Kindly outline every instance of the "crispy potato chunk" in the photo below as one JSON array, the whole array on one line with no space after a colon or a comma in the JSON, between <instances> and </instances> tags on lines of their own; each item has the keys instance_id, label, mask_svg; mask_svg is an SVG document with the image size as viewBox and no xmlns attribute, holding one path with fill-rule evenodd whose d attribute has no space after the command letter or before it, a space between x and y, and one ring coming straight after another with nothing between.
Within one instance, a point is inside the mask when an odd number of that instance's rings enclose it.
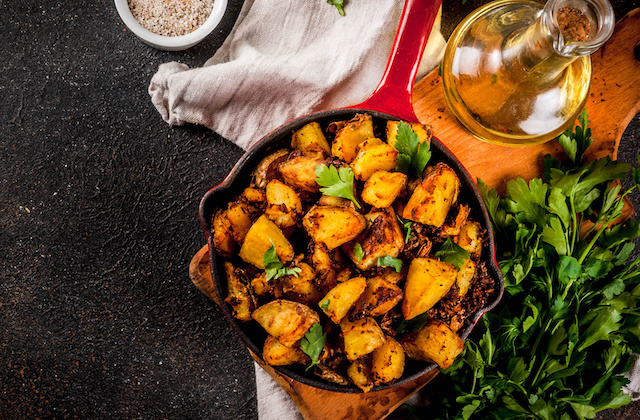
<instances>
[{"instance_id":1,"label":"crispy potato chunk","mask_svg":"<svg viewBox=\"0 0 640 420\"><path fill-rule=\"evenodd\" d=\"M279 170L283 178L285 183L294 188L308 192L314 193L318 192L320 187L316 181L316 166L324 163L324 160L320 158L301 155L294 157L284 162L279 165Z\"/></svg>"},{"instance_id":2,"label":"crispy potato chunk","mask_svg":"<svg viewBox=\"0 0 640 420\"><path fill-rule=\"evenodd\" d=\"M371 374L374 385L386 384L394 381L400 378L404 374L405 360L405 352L401 344L390 336L385 336L385 343L380 347L374 350L371 357Z\"/></svg>"},{"instance_id":3,"label":"crispy potato chunk","mask_svg":"<svg viewBox=\"0 0 640 420\"><path fill-rule=\"evenodd\" d=\"M405 319L409 320L425 312L431 308L444 296L445 296L456 280L458 272L453 265L436 259L426 258L416 258L411 261L404 288L404 299L402 305L402 311Z\"/></svg>"},{"instance_id":4,"label":"crispy potato chunk","mask_svg":"<svg viewBox=\"0 0 640 420\"><path fill-rule=\"evenodd\" d=\"M372 137L359 144L356 149L357 153L350 165L353 170L356 179L363 181L367 180L377 171L390 171L396 168L398 151L392 146L375 137Z\"/></svg>"},{"instance_id":5,"label":"crispy potato chunk","mask_svg":"<svg viewBox=\"0 0 640 420\"><path fill-rule=\"evenodd\" d=\"M319 315L304 304L283 299L278 299L261 306L252 312L252 316L265 330L269 334L275 337L284 345L291 348L296 342L302 338L313 324L320 322Z\"/></svg>"},{"instance_id":6,"label":"crispy potato chunk","mask_svg":"<svg viewBox=\"0 0 640 420\"><path fill-rule=\"evenodd\" d=\"M302 270L297 276L293 275L288 275L281 278L284 293L292 300L310 305L318 302L323 295L317 289L314 283L315 277L315 273L312 267L308 264L304 262L300 262L295 265Z\"/></svg>"},{"instance_id":7,"label":"crispy potato chunk","mask_svg":"<svg viewBox=\"0 0 640 420\"><path fill-rule=\"evenodd\" d=\"M276 225L282 229L295 226L301 216L302 210L302 202L296 193L292 188L280 181L276 180L272 180L266 187L266 199L268 204L265 213Z\"/></svg>"},{"instance_id":8,"label":"crispy potato chunk","mask_svg":"<svg viewBox=\"0 0 640 420\"><path fill-rule=\"evenodd\" d=\"M349 207L355 211L360 212L360 211L352 200L344 198L334 196L322 195L318 200L317 204L323 206Z\"/></svg>"},{"instance_id":9,"label":"crispy potato chunk","mask_svg":"<svg viewBox=\"0 0 640 420\"><path fill-rule=\"evenodd\" d=\"M483 229L479 222L467 220L461 227L460 231L455 239L456 243L471 254L479 257L482 251Z\"/></svg>"},{"instance_id":10,"label":"crispy potato chunk","mask_svg":"<svg viewBox=\"0 0 640 420\"><path fill-rule=\"evenodd\" d=\"M377 171L372 174L366 182L363 189L361 197L364 202L374 207L379 208L389 207L406 187L408 177L400 172Z\"/></svg>"},{"instance_id":11,"label":"crispy potato chunk","mask_svg":"<svg viewBox=\"0 0 640 420\"><path fill-rule=\"evenodd\" d=\"M223 266L225 271L227 288L227 296L224 301L232 307L232 313L235 318L244 321L248 321L252 319L251 314L254 309L254 302L248 288L241 280L232 263L228 262L224 262Z\"/></svg>"},{"instance_id":12,"label":"crispy potato chunk","mask_svg":"<svg viewBox=\"0 0 640 420\"><path fill-rule=\"evenodd\" d=\"M364 392L370 391L373 386L373 382L370 378L370 367L366 360L361 358L354 361L348 366L347 371L347 375L352 382L359 388Z\"/></svg>"},{"instance_id":13,"label":"crispy potato chunk","mask_svg":"<svg viewBox=\"0 0 640 420\"><path fill-rule=\"evenodd\" d=\"M259 163L253 173L253 182L257 188L264 189L271 180L276 179L282 179L278 168L281 163L287 160L290 150L286 149L280 149L268 155Z\"/></svg>"},{"instance_id":14,"label":"crispy potato chunk","mask_svg":"<svg viewBox=\"0 0 640 420\"><path fill-rule=\"evenodd\" d=\"M269 219L266 215L262 215L252 225L247 234L238 255L245 261L261 269L265 268L263 261L263 256L271 247L271 241L275 246L277 256L284 265L288 264L294 258L294 251L292 246L279 227Z\"/></svg>"},{"instance_id":15,"label":"crispy potato chunk","mask_svg":"<svg viewBox=\"0 0 640 420\"><path fill-rule=\"evenodd\" d=\"M279 340L274 337L269 335L266 340L263 347L263 359L268 365L275 366L283 366L298 363L303 364L307 364L310 362L310 358L297 346L292 347L288 347L282 344Z\"/></svg>"},{"instance_id":16,"label":"crispy potato chunk","mask_svg":"<svg viewBox=\"0 0 640 420\"><path fill-rule=\"evenodd\" d=\"M384 315L402 300L403 294L402 289L395 284L386 280L382 277L374 277L367 280L367 286L365 290L358 300L355 305L354 313L356 317L369 316L375 316Z\"/></svg>"},{"instance_id":17,"label":"crispy potato chunk","mask_svg":"<svg viewBox=\"0 0 640 420\"><path fill-rule=\"evenodd\" d=\"M327 293L320 301L320 306L323 311L335 324L339 324L344 317L348 314L354 304L363 293L367 285L365 277L357 277L338 284Z\"/></svg>"},{"instance_id":18,"label":"crispy potato chunk","mask_svg":"<svg viewBox=\"0 0 640 420\"><path fill-rule=\"evenodd\" d=\"M316 206L311 208L303 218L303 225L315 243L322 243L330 250L334 249L343 244L350 241L359 235L366 228L367 223L364 217L357 212L347 207L327 206Z\"/></svg>"},{"instance_id":19,"label":"crispy potato chunk","mask_svg":"<svg viewBox=\"0 0 640 420\"><path fill-rule=\"evenodd\" d=\"M397 258L404 248L404 237L394 212L392 208L388 207L383 209L375 209L365 216L370 224L369 228L353 242L343 247L349 257L355 266L361 270L367 270L377 265L378 258L387 255ZM360 260L354 251L354 247L356 243L360 244L363 254Z\"/></svg>"},{"instance_id":20,"label":"crispy potato chunk","mask_svg":"<svg viewBox=\"0 0 640 420\"><path fill-rule=\"evenodd\" d=\"M466 221L470 212L470 207L466 205L459 205L458 208L458 212L454 220L450 222L446 222L441 228L439 232L439 236L444 237L448 236L453 237L459 234L461 228Z\"/></svg>"},{"instance_id":21,"label":"crispy potato chunk","mask_svg":"<svg viewBox=\"0 0 640 420\"><path fill-rule=\"evenodd\" d=\"M225 215L225 211L221 209L214 214L212 225L212 246L215 252L223 256L228 257L232 256L235 250L236 243L233 237L231 227L229 221Z\"/></svg>"},{"instance_id":22,"label":"crispy potato chunk","mask_svg":"<svg viewBox=\"0 0 640 420\"><path fill-rule=\"evenodd\" d=\"M458 296L463 297L467 293L471 286L474 276L475 276L476 266L475 262L471 259L467 259L464 265L460 269L457 274L456 281L458 288Z\"/></svg>"},{"instance_id":23,"label":"crispy potato chunk","mask_svg":"<svg viewBox=\"0 0 640 420\"><path fill-rule=\"evenodd\" d=\"M460 186L460 181L455 172L447 165L443 163L437 163L428 173L414 191L403 210L402 218L437 227L442 226L452 205L456 202Z\"/></svg>"},{"instance_id":24,"label":"crispy potato chunk","mask_svg":"<svg viewBox=\"0 0 640 420\"><path fill-rule=\"evenodd\" d=\"M428 324L418 331L410 334L401 339L401 343L408 357L419 360L436 363L442 369L448 368L462 351L464 347L462 339L455 334L446 324L438 322L434 322Z\"/></svg>"},{"instance_id":25,"label":"crispy potato chunk","mask_svg":"<svg viewBox=\"0 0 640 420\"><path fill-rule=\"evenodd\" d=\"M355 158L357 145L374 136L373 123L372 117L367 114L357 114L355 117L343 125L337 132L331 148L332 154L345 162L349 163Z\"/></svg>"},{"instance_id":26,"label":"crispy potato chunk","mask_svg":"<svg viewBox=\"0 0 640 420\"><path fill-rule=\"evenodd\" d=\"M324 244L312 242L311 262L313 267L314 267L317 287L317 289L325 293L337 284L337 273L340 271L342 263L342 259L337 249L329 251Z\"/></svg>"},{"instance_id":27,"label":"crispy potato chunk","mask_svg":"<svg viewBox=\"0 0 640 420\"><path fill-rule=\"evenodd\" d=\"M377 323L374 318L369 317L352 322L345 318L341 321L340 325L342 332L344 343L344 348L346 356L349 361L353 361L362 356L369 354L384 344L385 340L384 333Z\"/></svg>"},{"instance_id":28,"label":"crispy potato chunk","mask_svg":"<svg viewBox=\"0 0 640 420\"><path fill-rule=\"evenodd\" d=\"M432 127L418 123L411 123L409 125L418 136L420 142L428 142L429 145L432 137ZM389 145L394 146L397 139L397 129L400 121L394 121L388 120L386 127L386 139Z\"/></svg>"},{"instance_id":29,"label":"crispy potato chunk","mask_svg":"<svg viewBox=\"0 0 640 420\"><path fill-rule=\"evenodd\" d=\"M292 138L291 147L300 150L304 155L308 156L325 158L329 156L331 152L330 147L319 123L314 121L305 125L301 128L293 133Z\"/></svg>"}]
</instances>

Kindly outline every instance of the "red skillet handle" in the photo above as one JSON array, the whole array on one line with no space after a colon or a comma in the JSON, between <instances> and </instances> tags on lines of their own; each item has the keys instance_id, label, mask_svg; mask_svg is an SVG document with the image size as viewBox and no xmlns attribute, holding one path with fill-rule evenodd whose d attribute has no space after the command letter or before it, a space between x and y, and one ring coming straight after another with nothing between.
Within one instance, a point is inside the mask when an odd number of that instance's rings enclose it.
<instances>
[{"instance_id":1,"label":"red skillet handle","mask_svg":"<svg viewBox=\"0 0 640 420\"><path fill-rule=\"evenodd\" d=\"M387 65L381 81L371 96L362 103L348 108L365 108L390 114L407 121L418 122L413 109L412 100L412 90L416 75L422 55L442 0L406 0L398 29Z\"/></svg>"}]
</instances>

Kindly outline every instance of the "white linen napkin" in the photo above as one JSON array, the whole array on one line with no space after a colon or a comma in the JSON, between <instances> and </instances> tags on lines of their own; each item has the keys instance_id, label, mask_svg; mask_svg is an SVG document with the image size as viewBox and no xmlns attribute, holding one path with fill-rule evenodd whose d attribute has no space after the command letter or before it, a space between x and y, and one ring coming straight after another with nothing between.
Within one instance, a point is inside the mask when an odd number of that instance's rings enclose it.
<instances>
[{"instance_id":1,"label":"white linen napkin","mask_svg":"<svg viewBox=\"0 0 640 420\"><path fill-rule=\"evenodd\" d=\"M151 99L165 121L173 125L194 124L206 126L246 150L251 144L285 122L310 112L356 104L365 100L379 83L387 63L404 2L396 0L352 1L345 7L346 16L340 16L336 8L321 0L306 1L282 0L276 3L269 0L246 0L234 28L219 50L201 68L190 68L184 64L176 62L162 64L152 79L149 88ZM442 57L446 43L440 32L440 11L419 69L419 78L438 65Z\"/></svg>"}]
</instances>

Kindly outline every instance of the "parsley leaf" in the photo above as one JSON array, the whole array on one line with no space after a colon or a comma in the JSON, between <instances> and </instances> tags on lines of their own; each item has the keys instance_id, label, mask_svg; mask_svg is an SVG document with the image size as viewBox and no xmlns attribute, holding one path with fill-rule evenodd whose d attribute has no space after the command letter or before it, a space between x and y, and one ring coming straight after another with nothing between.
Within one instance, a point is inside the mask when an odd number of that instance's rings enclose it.
<instances>
[{"instance_id":1,"label":"parsley leaf","mask_svg":"<svg viewBox=\"0 0 640 420\"><path fill-rule=\"evenodd\" d=\"M362 247L360 243L356 243L353 248L354 255L355 255L359 263L360 262L361 262L364 256L364 252Z\"/></svg>"},{"instance_id":2,"label":"parsley leaf","mask_svg":"<svg viewBox=\"0 0 640 420\"><path fill-rule=\"evenodd\" d=\"M400 121L397 128L396 140L394 144L395 149L399 152L397 159L397 169L406 174L416 177L420 177L431 157L430 145L429 142L420 142L418 135L413 130L410 125L403 121Z\"/></svg>"},{"instance_id":3,"label":"parsley leaf","mask_svg":"<svg viewBox=\"0 0 640 420\"><path fill-rule=\"evenodd\" d=\"M345 16L345 13L343 8L344 0L327 0L327 3L331 5L335 6L341 16Z\"/></svg>"},{"instance_id":4,"label":"parsley leaf","mask_svg":"<svg viewBox=\"0 0 640 420\"><path fill-rule=\"evenodd\" d=\"M266 279L268 281L272 279L276 279L283 276L289 275L293 275L298 278L298 274L302 271L299 267L288 268L284 266L278 257L276 251L275 244L269 239L271 246L263 255L263 264L265 265Z\"/></svg>"},{"instance_id":5,"label":"parsley leaf","mask_svg":"<svg viewBox=\"0 0 640 420\"><path fill-rule=\"evenodd\" d=\"M318 360L321 353L327 340L327 334L323 332L322 326L318 323L314 323L304 336L300 341L300 349L311 358L311 364L305 369L308 370L315 365L318 364Z\"/></svg>"},{"instance_id":6,"label":"parsley leaf","mask_svg":"<svg viewBox=\"0 0 640 420\"><path fill-rule=\"evenodd\" d=\"M361 208L354 194L353 183L354 185L354 173L350 167L342 167L338 170L332 165L328 166L321 164L315 167L316 182L321 186L320 191L321 192L326 195L349 199L359 208Z\"/></svg>"},{"instance_id":7,"label":"parsley leaf","mask_svg":"<svg viewBox=\"0 0 640 420\"><path fill-rule=\"evenodd\" d=\"M465 263L469 258L470 256L469 252L464 249L454 242L453 242L449 236L439 249L434 255L437 258L444 262L450 263L459 271Z\"/></svg>"},{"instance_id":8,"label":"parsley leaf","mask_svg":"<svg viewBox=\"0 0 640 420\"><path fill-rule=\"evenodd\" d=\"M405 231L405 235L404 240L405 244L409 242L409 240L416 238L412 231L412 225L413 221L404 219L398 215L396 215L398 221L401 225L404 231Z\"/></svg>"},{"instance_id":9,"label":"parsley leaf","mask_svg":"<svg viewBox=\"0 0 640 420\"><path fill-rule=\"evenodd\" d=\"M588 147L592 144L593 140L591 138L591 129L586 127L589 122L586 110L584 108L578 119L580 125L570 127L558 137L558 141L574 164L580 164L582 161L584 153Z\"/></svg>"},{"instance_id":10,"label":"parsley leaf","mask_svg":"<svg viewBox=\"0 0 640 420\"><path fill-rule=\"evenodd\" d=\"M377 260L377 266L380 267L390 267L395 268L396 272L400 272L403 266L403 264L402 260L393 257L389 255L384 255L386 256L380 257Z\"/></svg>"}]
</instances>

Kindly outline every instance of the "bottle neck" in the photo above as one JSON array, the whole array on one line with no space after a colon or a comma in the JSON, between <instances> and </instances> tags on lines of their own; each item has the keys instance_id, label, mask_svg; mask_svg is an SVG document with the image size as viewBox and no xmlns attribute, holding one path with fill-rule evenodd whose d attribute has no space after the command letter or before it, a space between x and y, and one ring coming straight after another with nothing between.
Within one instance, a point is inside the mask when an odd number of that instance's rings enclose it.
<instances>
[{"instance_id":1,"label":"bottle neck","mask_svg":"<svg viewBox=\"0 0 640 420\"><path fill-rule=\"evenodd\" d=\"M523 83L543 84L552 82L561 77L567 67L578 58L590 55L606 42L612 34L615 23L615 17L610 3L606 0L549 0L541 11L533 24L516 31L506 38L503 47L503 59L505 65L516 79Z\"/></svg>"}]
</instances>

